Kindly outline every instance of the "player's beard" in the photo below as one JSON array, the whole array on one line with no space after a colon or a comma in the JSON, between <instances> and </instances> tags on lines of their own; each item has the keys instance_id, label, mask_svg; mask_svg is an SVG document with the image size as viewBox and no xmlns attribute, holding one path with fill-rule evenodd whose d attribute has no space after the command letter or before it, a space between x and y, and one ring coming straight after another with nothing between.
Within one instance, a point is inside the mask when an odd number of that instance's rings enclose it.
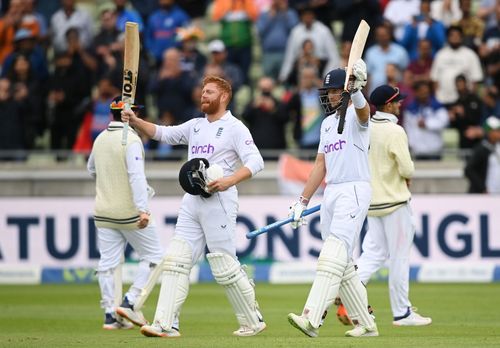
<instances>
[{"instance_id":1,"label":"player's beard","mask_svg":"<svg viewBox=\"0 0 500 348\"><path fill-rule=\"evenodd\" d=\"M201 107L201 111L207 114L212 114L216 113L219 110L221 99L220 95L218 98L208 103L202 101Z\"/></svg>"}]
</instances>

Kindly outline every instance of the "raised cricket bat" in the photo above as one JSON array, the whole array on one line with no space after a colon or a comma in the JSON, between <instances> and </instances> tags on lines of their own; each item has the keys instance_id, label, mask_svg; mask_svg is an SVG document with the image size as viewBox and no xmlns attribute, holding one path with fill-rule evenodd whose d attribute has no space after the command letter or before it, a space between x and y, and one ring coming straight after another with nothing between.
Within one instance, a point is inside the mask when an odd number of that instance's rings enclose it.
<instances>
[{"instance_id":1,"label":"raised cricket bat","mask_svg":"<svg viewBox=\"0 0 500 348\"><path fill-rule=\"evenodd\" d=\"M348 63L346 73L346 77L344 85L344 91L342 97L342 104L339 109L339 115L338 134L342 134L344 126L346 110L348 105L350 86L349 86L352 73L352 69L354 64L357 60L361 58L368 35L370 30L370 27L365 20L361 20L354 37L352 43L349 55Z\"/></svg>"},{"instance_id":2,"label":"raised cricket bat","mask_svg":"<svg viewBox=\"0 0 500 348\"><path fill-rule=\"evenodd\" d=\"M123 77L122 96L122 100L125 104L125 108L129 108L133 105L136 93L138 72L140 48L140 42L138 24L134 22L126 22L125 32ZM124 124L122 136L122 145L127 145L128 127L128 122Z\"/></svg>"}]
</instances>

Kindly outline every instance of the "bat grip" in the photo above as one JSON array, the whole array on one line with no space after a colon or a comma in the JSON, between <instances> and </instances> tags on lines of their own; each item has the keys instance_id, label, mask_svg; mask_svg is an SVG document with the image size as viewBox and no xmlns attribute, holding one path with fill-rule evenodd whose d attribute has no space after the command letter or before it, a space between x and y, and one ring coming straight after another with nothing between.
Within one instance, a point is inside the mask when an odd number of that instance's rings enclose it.
<instances>
[{"instance_id":1,"label":"bat grip","mask_svg":"<svg viewBox=\"0 0 500 348\"><path fill-rule=\"evenodd\" d=\"M121 142L124 147L127 143L128 133L129 123L127 122L123 122L122 140ZM125 110L129 110L131 109L129 104L127 103L124 104L124 108Z\"/></svg>"},{"instance_id":2,"label":"bat grip","mask_svg":"<svg viewBox=\"0 0 500 348\"><path fill-rule=\"evenodd\" d=\"M342 134L344 129L345 121L345 115L341 115L339 118L338 128L337 130L338 134Z\"/></svg>"},{"instance_id":3,"label":"bat grip","mask_svg":"<svg viewBox=\"0 0 500 348\"><path fill-rule=\"evenodd\" d=\"M344 129L346 113L350 97L349 91L345 90L342 93L341 105L339 108L339 121L337 130L338 134L342 134Z\"/></svg>"}]
</instances>

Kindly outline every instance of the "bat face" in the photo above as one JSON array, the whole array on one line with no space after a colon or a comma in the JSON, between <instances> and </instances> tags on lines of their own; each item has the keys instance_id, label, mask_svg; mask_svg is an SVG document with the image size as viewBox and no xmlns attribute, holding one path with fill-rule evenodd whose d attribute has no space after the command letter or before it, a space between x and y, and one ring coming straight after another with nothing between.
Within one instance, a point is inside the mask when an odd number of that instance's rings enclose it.
<instances>
[{"instance_id":1,"label":"bat face","mask_svg":"<svg viewBox=\"0 0 500 348\"><path fill-rule=\"evenodd\" d=\"M131 22L127 22L125 30L125 38L124 61L123 75L122 98L123 101L129 104L133 104L134 102L136 92L138 71L140 47L138 24Z\"/></svg>"},{"instance_id":2,"label":"bat face","mask_svg":"<svg viewBox=\"0 0 500 348\"><path fill-rule=\"evenodd\" d=\"M361 21L356 32L351 46L346 74L346 78L345 82L344 87L347 90L350 75L351 75L353 66L356 61L361 58L364 48L369 32L370 28L366 21L362 20Z\"/></svg>"}]
</instances>

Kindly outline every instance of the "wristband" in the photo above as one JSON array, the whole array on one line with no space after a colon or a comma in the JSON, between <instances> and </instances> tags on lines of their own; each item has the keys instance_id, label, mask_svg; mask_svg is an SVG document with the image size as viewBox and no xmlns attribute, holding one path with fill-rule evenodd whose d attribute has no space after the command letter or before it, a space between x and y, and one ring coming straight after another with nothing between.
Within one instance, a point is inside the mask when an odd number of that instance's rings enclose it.
<instances>
[{"instance_id":1,"label":"wristband","mask_svg":"<svg viewBox=\"0 0 500 348\"><path fill-rule=\"evenodd\" d=\"M304 197L305 196L300 196L299 199L299 201L302 205L307 206L309 202L309 199Z\"/></svg>"},{"instance_id":2,"label":"wristband","mask_svg":"<svg viewBox=\"0 0 500 348\"><path fill-rule=\"evenodd\" d=\"M366 100L361 91L359 90L357 91L351 95L351 99L353 104L356 109L363 109L366 105Z\"/></svg>"}]
</instances>

